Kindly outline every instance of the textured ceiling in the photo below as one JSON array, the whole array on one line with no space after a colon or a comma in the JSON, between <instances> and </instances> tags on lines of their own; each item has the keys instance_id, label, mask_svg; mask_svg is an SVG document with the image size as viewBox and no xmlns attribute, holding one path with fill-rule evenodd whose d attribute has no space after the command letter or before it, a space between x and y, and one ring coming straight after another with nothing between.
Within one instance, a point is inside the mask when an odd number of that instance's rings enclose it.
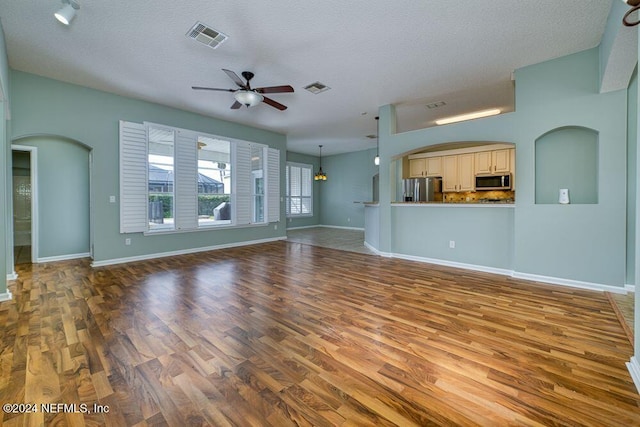
<instances>
[{"instance_id":1,"label":"textured ceiling","mask_svg":"<svg viewBox=\"0 0 640 427\"><path fill-rule=\"evenodd\" d=\"M548 0L526 1L502 0L410 0L399 2L371 0L304 2L297 0L242 0L213 2L209 0L140 0L78 1L81 8L69 28L59 24L52 15L63 3L53 0L0 0L0 18L5 32L10 68L287 134L289 150L317 155L319 143L326 155L375 147L375 141L364 136L375 133L378 106L398 103L399 131L431 126L435 118L496 106L513 110L513 85L510 78L515 69L597 46L601 39L612 0ZM254 71L253 86L292 85L296 93L270 96L289 107L284 113L263 104L249 109L231 110L232 93L195 91L190 86L234 87L222 69ZM229 39L215 51L184 36L197 20L229 35ZM317 96L305 91L303 87L318 80L332 89ZM426 109L427 103L445 101L445 107Z\"/></svg>"}]
</instances>

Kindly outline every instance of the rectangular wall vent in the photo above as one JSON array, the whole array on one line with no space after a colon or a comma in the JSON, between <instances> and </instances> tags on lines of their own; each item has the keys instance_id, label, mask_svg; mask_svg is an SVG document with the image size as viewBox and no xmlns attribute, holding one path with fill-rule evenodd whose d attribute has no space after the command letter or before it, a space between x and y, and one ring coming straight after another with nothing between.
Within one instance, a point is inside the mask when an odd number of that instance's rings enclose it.
<instances>
[{"instance_id":1,"label":"rectangular wall vent","mask_svg":"<svg viewBox=\"0 0 640 427\"><path fill-rule=\"evenodd\" d=\"M228 36L200 22L196 22L196 23L186 34L186 36L210 47L214 49L227 40Z\"/></svg>"},{"instance_id":2,"label":"rectangular wall vent","mask_svg":"<svg viewBox=\"0 0 640 427\"><path fill-rule=\"evenodd\" d=\"M319 82L316 82L311 84L304 87L304 89L314 94L317 94L326 91L330 89L331 88Z\"/></svg>"}]
</instances>

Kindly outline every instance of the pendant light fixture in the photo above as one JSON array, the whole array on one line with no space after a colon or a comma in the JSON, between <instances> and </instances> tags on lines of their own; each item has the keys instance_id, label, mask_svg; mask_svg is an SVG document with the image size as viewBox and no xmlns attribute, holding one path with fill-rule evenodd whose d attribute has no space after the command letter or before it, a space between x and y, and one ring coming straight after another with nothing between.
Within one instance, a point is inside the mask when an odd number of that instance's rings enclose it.
<instances>
[{"instance_id":1,"label":"pendant light fixture","mask_svg":"<svg viewBox=\"0 0 640 427\"><path fill-rule=\"evenodd\" d=\"M379 115L375 117L377 129L376 138L376 155L374 159L374 163L376 166L380 164L379 149Z\"/></svg>"},{"instance_id":2,"label":"pendant light fixture","mask_svg":"<svg viewBox=\"0 0 640 427\"><path fill-rule=\"evenodd\" d=\"M319 161L319 168L318 172L314 175L314 180L319 181L326 181L327 177L325 173L323 172L322 167L322 146L324 145L319 145L320 152Z\"/></svg>"}]
</instances>

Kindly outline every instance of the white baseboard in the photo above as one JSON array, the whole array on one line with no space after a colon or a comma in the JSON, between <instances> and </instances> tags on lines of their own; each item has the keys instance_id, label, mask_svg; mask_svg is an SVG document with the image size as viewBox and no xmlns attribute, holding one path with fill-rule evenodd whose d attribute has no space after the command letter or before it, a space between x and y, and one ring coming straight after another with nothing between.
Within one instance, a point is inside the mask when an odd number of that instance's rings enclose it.
<instances>
[{"instance_id":1,"label":"white baseboard","mask_svg":"<svg viewBox=\"0 0 640 427\"><path fill-rule=\"evenodd\" d=\"M16 280L18 277L17 273L14 270L12 273L8 273L6 277L6 280Z\"/></svg>"},{"instance_id":2,"label":"white baseboard","mask_svg":"<svg viewBox=\"0 0 640 427\"><path fill-rule=\"evenodd\" d=\"M374 247L370 244L365 241L364 244L364 246L371 250L373 252L377 255L384 257L391 257L394 255L393 254L385 252L380 251Z\"/></svg>"},{"instance_id":3,"label":"white baseboard","mask_svg":"<svg viewBox=\"0 0 640 427\"><path fill-rule=\"evenodd\" d=\"M0 301L8 301L12 299L12 295L10 291L7 288L6 292L2 293L0 293Z\"/></svg>"},{"instance_id":4,"label":"white baseboard","mask_svg":"<svg viewBox=\"0 0 640 427\"><path fill-rule=\"evenodd\" d=\"M546 283L566 286L583 289L590 290L623 294L627 293L625 286L614 286L568 279L525 273L520 273L514 271L512 275L515 278L533 281Z\"/></svg>"},{"instance_id":5,"label":"white baseboard","mask_svg":"<svg viewBox=\"0 0 640 427\"><path fill-rule=\"evenodd\" d=\"M304 229L317 228L321 226L319 225L309 225L307 226L291 227L287 227L286 230L297 230Z\"/></svg>"},{"instance_id":6,"label":"white baseboard","mask_svg":"<svg viewBox=\"0 0 640 427\"><path fill-rule=\"evenodd\" d=\"M391 256L395 258L434 264L444 266L464 269L476 271L485 272L502 275L511 275L512 271L510 270L492 267L457 262L445 260L414 256L410 255L400 254L393 253Z\"/></svg>"},{"instance_id":7,"label":"white baseboard","mask_svg":"<svg viewBox=\"0 0 640 427\"><path fill-rule=\"evenodd\" d=\"M57 256L37 258L36 263L46 263L50 262L63 261L90 257L92 255L89 253L79 253L77 254L70 254Z\"/></svg>"},{"instance_id":8,"label":"white baseboard","mask_svg":"<svg viewBox=\"0 0 640 427\"><path fill-rule=\"evenodd\" d=\"M93 267L98 267L125 263L174 256L224 249L258 244L276 241L285 240L287 236L280 237L232 243L198 248L191 248L182 250L149 254L129 257L118 258L99 261L93 261L91 265Z\"/></svg>"},{"instance_id":9,"label":"white baseboard","mask_svg":"<svg viewBox=\"0 0 640 427\"><path fill-rule=\"evenodd\" d=\"M628 369L638 392L640 393L640 363L636 357L637 356L632 356L629 362L625 363Z\"/></svg>"},{"instance_id":10,"label":"white baseboard","mask_svg":"<svg viewBox=\"0 0 640 427\"><path fill-rule=\"evenodd\" d=\"M378 250L369 244L365 242L365 246L380 256L390 257L451 267L490 273L509 276L520 279L551 284L583 289L588 290L621 294L634 291L635 287L630 285L620 286L614 286L547 276L517 272L512 270L458 262L417 256L394 253L385 253Z\"/></svg>"},{"instance_id":11,"label":"white baseboard","mask_svg":"<svg viewBox=\"0 0 640 427\"><path fill-rule=\"evenodd\" d=\"M327 228L342 229L349 230L364 231L364 228L356 227L335 226L333 225L318 225L318 227Z\"/></svg>"}]
</instances>

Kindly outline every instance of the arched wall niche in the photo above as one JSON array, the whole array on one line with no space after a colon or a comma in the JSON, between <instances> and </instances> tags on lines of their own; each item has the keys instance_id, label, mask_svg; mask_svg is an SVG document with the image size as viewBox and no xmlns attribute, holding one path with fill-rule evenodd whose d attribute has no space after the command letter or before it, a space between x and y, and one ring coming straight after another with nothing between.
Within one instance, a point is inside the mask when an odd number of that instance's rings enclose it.
<instances>
[{"instance_id":1,"label":"arched wall niche","mask_svg":"<svg viewBox=\"0 0 640 427\"><path fill-rule=\"evenodd\" d=\"M598 156L599 132L590 128L578 126L566 126L551 130L542 135L535 140L535 204L560 204L560 189L568 189L569 199L569 204L598 204Z\"/></svg>"}]
</instances>

